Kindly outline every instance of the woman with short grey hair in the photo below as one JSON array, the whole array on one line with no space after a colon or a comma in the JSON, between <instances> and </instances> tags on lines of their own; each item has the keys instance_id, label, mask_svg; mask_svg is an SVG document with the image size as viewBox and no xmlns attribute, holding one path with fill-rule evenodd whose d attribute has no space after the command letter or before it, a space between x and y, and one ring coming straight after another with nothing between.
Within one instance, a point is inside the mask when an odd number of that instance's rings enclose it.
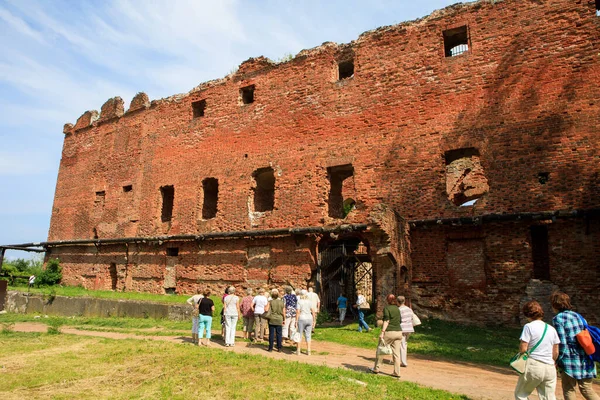
<instances>
[{"instance_id":1,"label":"woman with short grey hair","mask_svg":"<svg viewBox=\"0 0 600 400\"><path fill-rule=\"evenodd\" d=\"M246 296L241 300L240 309L243 319L243 335L244 339L251 339L252 334L254 326L254 313L252 309L252 302L254 298L252 295L254 290L251 288L246 288Z\"/></svg>"},{"instance_id":2,"label":"woman with short grey hair","mask_svg":"<svg viewBox=\"0 0 600 400\"><path fill-rule=\"evenodd\" d=\"M225 331L225 347L233 347L235 344L235 338L236 326L240 313L240 306L239 297L235 295L236 290L234 286L230 286L227 291L228 295L223 300L224 305Z\"/></svg>"}]
</instances>

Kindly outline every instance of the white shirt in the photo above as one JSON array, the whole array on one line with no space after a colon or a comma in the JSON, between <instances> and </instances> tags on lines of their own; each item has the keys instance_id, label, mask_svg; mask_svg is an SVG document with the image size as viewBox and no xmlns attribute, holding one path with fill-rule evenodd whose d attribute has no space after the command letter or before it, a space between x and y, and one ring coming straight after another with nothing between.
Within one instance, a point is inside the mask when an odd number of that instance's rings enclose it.
<instances>
[{"instance_id":1,"label":"white shirt","mask_svg":"<svg viewBox=\"0 0 600 400\"><path fill-rule=\"evenodd\" d=\"M299 299L297 305L297 309L299 317L298 319L299 319L308 320L306 319L312 320L312 315L311 310L313 310L310 299Z\"/></svg>"},{"instance_id":2,"label":"white shirt","mask_svg":"<svg viewBox=\"0 0 600 400\"><path fill-rule=\"evenodd\" d=\"M356 303L359 308L360 308L360 305L366 302L366 300L364 296L363 295L359 295L357 298L357 302Z\"/></svg>"},{"instance_id":3,"label":"white shirt","mask_svg":"<svg viewBox=\"0 0 600 400\"><path fill-rule=\"evenodd\" d=\"M256 295L251 303L254 305L254 311L255 315L263 314L265 306L269 303L266 297L262 295Z\"/></svg>"},{"instance_id":4,"label":"white shirt","mask_svg":"<svg viewBox=\"0 0 600 400\"><path fill-rule=\"evenodd\" d=\"M189 298L186 302L190 305L194 305L198 303L204 296L201 294L196 294Z\"/></svg>"},{"instance_id":5,"label":"white shirt","mask_svg":"<svg viewBox=\"0 0 600 400\"><path fill-rule=\"evenodd\" d=\"M547 331L543 340L533 353L530 353L530 357L545 364L553 365L554 361L552 357L552 350L554 345L560 343L558 335L554 327L548 325ZM520 339L522 341L528 343L528 351L535 346L542 336L546 323L540 320L536 320L529 323L524 326Z\"/></svg>"},{"instance_id":6,"label":"white shirt","mask_svg":"<svg viewBox=\"0 0 600 400\"><path fill-rule=\"evenodd\" d=\"M307 294L308 300L309 300L311 304L311 308L317 312L318 312L318 304L320 300L318 294L314 292L310 292L310 290Z\"/></svg>"},{"instance_id":7,"label":"white shirt","mask_svg":"<svg viewBox=\"0 0 600 400\"><path fill-rule=\"evenodd\" d=\"M237 308L237 304L239 300L239 297L235 295L229 294L231 295L227 295L224 299L224 312L223 314L227 316L236 316L238 315Z\"/></svg>"},{"instance_id":8,"label":"white shirt","mask_svg":"<svg viewBox=\"0 0 600 400\"><path fill-rule=\"evenodd\" d=\"M401 329L403 333L410 333L414 332L414 329L412 321L413 312L412 309L405 305L403 305L399 307L399 309L401 317Z\"/></svg>"}]
</instances>

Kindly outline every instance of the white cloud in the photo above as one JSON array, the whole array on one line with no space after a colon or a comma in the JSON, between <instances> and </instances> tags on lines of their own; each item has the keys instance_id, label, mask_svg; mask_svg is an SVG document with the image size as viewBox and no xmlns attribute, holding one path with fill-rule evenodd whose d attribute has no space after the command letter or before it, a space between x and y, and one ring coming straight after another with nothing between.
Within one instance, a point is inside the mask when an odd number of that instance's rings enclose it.
<instances>
[{"instance_id":1,"label":"white cloud","mask_svg":"<svg viewBox=\"0 0 600 400\"><path fill-rule=\"evenodd\" d=\"M0 19L3 20L20 33L21 33L41 43L45 42L42 36L39 32L34 30L25 22L21 19L15 16L7 10L3 8L0 8Z\"/></svg>"}]
</instances>

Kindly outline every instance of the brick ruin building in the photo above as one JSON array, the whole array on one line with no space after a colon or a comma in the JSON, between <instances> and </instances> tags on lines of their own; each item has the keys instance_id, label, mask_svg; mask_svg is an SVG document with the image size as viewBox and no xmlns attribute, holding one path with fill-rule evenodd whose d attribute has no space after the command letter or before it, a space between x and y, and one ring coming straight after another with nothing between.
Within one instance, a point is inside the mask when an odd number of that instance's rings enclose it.
<instances>
[{"instance_id":1,"label":"brick ruin building","mask_svg":"<svg viewBox=\"0 0 600 400\"><path fill-rule=\"evenodd\" d=\"M262 57L248 60L226 78L201 84L188 93L150 102L143 92L135 96L126 112L119 96L106 101L100 112L86 111L74 125L67 124L49 234L46 257L58 257L64 269L64 283L88 288L187 294L206 286L220 291L227 285L246 287L317 284L324 306L332 310L340 290L353 297L358 287L368 293L379 310L387 293L406 294L421 313L441 318L484 323L517 324L522 303L532 297L545 302L553 289L569 292L575 305L592 321L600 321L599 135L600 23L598 0L482 0L441 9L422 19L366 32L350 44L325 43L278 64Z\"/></svg>"}]
</instances>

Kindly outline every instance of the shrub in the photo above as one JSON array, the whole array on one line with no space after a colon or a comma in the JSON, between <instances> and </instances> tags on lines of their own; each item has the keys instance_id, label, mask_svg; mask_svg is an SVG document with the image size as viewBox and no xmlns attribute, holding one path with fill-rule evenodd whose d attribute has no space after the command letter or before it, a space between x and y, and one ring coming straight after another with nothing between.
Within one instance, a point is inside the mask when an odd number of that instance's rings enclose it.
<instances>
[{"instance_id":1,"label":"shrub","mask_svg":"<svg viewBox=\"0 0 600 400\"><path fill-rule=\"evenodd\" d=\"M45 269L41 271L40 275L36 281L40 285L54 285L59 283L62 278L62 268L59 263L59 259L50 259L47 264Z\"/></svg>"},{"instance_id":2,"label":"shrub","mask_svg":"<svg viewBox=\"0 0 600 400\"><path fill-rule=\"evenodd\" d=\"M321 324L332 321L331 320L331 317L327 310L325 309L324 309L317 314L317 324Z\"/></svg>"}]
</instances>

